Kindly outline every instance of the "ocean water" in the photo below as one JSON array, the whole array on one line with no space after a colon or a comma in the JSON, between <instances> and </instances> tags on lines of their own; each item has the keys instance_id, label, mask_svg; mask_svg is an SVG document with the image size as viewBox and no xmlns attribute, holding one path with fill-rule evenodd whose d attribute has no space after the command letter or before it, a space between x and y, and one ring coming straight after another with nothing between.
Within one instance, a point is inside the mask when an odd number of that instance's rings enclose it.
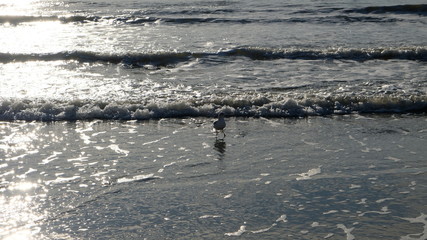
<instances>
[{"instance_id":1,"label":"ocean water","mask_svg":"<svg viewBox=\"0 0 427 240\"><path fill-rule=\"evenodd\" d=\"M0 164L0 235L2 239L260 239L389 239L426 240L427 214L425 200L427 196L426 165L427 120L425 116L405 116L346 115L331 117L310 117L301 119L229 118L225 138L217 138L210 130L211 118L192 118L143 121L124 121L30 122L3 122L0 126L0 148L3 160Z\"/></svg>"},{"instance_id":2,"label":"ocean water","mask_svg":"<svg viewBox=\"0 0 427 240\"><path fill-rule=\"evenodd\" d=\"M0 89L0 120L79 120L108 119L137 120L168 117L202 116L211 117L221 110L229 116L286 117L357 113L426 112L426 62L427 56L426 5L416 1L406 1L404 5L397 1L262 1L135 1L22 1L1 1L0 6L0 69L2 75Z\"/></svg>"},{"instance_id":3,"label":"ocean water","mask_svg":"<svg viewBox=\"0 0 427 240\"><path fill-rule=\"evenodd\" d=\"M240 1L165 0L155 1L115 0L74 1L68 0L0 0L0 239L7 239L349 239L427 239L426 179L427 45L427 5L422 1L277 1ZM226 113L226 137L212 133L211 124L219 112Z\"/></svg>"}]
</instances>

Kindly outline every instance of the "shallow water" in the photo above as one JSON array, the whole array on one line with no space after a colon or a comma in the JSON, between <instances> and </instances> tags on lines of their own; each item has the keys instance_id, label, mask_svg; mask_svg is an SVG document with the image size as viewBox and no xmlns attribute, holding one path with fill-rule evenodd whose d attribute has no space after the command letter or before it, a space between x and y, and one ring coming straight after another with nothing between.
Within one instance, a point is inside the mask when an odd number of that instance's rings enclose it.
<instances>
[{"instance_id":1,"label":"shallow water","mask_svg":"<svg viewBox=\"0 0 427 240\"><path fill-rule=\"evenodd\" d=\"M2 77L0 84L0 120L17 120L38 121L111 119L116 120L140 120L181 117L213 117L221 110L229 116L262 117L293 117L361 113L393 113L426 112L427 39L426 22L426 5L416 1L356 1L267 1L205 1L193 0L171 1L116 1L112 0L78 1L29 0L25 1L0 1L0 70Z\"/></svg>"},{"instance_id":2,"label":"shallow water","mask_svg":"<svg viewBox=\"0 0 427 240\"><path fill-rule=\"evenodd\" d=\"M293 1L242 1L158 0L154 1L108 0L80 1L34 0L0 1L0 122L0 160L0 239L217 239L239 237L246 239L426 239L426 154L427 66L426 4L415 1ZM211 132L211 123L219 112L224 112L228 120L225 140Z\"/></svg>"},{"instance_id":3,"label":"shallow water","mask_svg":"<svg viewBox=\"0 0 427 240\"><path fill-rule=\"evenodd\" d=\"M89 238L128 239L214 239L239 236L245 239L275 239L280 238L303 239L426 239L426 170L426 116L400 115L394 116L350 115L333 117L313 117L301 119L227 118L226 138L211 133L211 119L201 118L169 119L145 121L87 121L46 123L40 122L1 122L0 127L0 144L1 238L19 237L31 239L85 239Z\"/></svg>"}]
</instances>

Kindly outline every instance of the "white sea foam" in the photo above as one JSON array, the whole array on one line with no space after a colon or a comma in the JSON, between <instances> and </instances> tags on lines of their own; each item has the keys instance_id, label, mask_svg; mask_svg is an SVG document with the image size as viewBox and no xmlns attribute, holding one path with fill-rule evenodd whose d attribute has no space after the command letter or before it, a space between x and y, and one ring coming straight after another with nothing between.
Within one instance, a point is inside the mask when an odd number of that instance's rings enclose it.
<instances>
[{"instance_id":1,"label":"white sea foam","mask_svg":"<svg viewBox=\"0 0 427 240\"><path fill-rule=\"evenodd\" d=\"M137 120L182 117L214 117L217 111L222 111L228 116L288 117L327 115L343 113L342 108L348 109L345 113L366 112L394 112L421 111L427 107L427 100L425 96L412 97L408 99L406 96L366 96L362 99L358 97L338 95L326 98L320 96L302 97L297 95L295 99L278 94L268 93L263 96L259 96L254 93L248 92L244 94L237 93L226 96L211 94L200 99L194 98L188 99L187 95L177 96L183 99L169 103L160 100L154 104L142 98L139 103L122 101L107 104L97 101L93 102L53 101L49 103L49 112L44 105L29 99L0 99L0 120L41 120L45 121L66 120L119 119L128 120L132 119ZM82 133L82 137L90 144L90 137ZM363 142L353 139L359 142L363 147ZM316 143L306 142L310 144Z\"/></svg>"},{"instance_id":2,"label":"white sea foam","mask_svg":"<svg viewBox=\"0 0 427 240\"><path fill-rule=\"evenodd\" d=\"M335 235L333 233L329 233L323 238L326 239L327 239Z\"/></svg>"},{"instance_id":3,"label":"white sea foam","mask_svg":"<svg viewBox=\"0 0 427 240\"><path fill-rule=\"evenodd\" d=\"M161 178L160 176L156 176L153 174L147 174L145 175L138 175L131 177L125 177L117 179L117 183L127 183L132 182L147 181L155 179L159 179Z\"/></svg>"},{"instance_id":4,"label":"white sea foam","mask_svg":"<svg viewBox=\"0 0 427 240\"><path fill-rule=\"evenodd\" d=\"M299 174L295 174L301 176L296 178L297 181L304 180L308 180L312 178L312 176L313 176L317 175L321 173L321 165L320 167L311 169L304 173Z\"/></svg>"},{"instance_id":5,"label":"white sea foam","mask_svg":"<svg viewBox=\"0 0 427 240\"><path fill-rule=\"evenodd\" d=\"M377 214L384 215L389 214L392 212L390 211L389 210L387 206L385 206L381 208L381 211L370 211L364 212L359 214L359 216L363 216L367 214Z\"/></svg>"},{"instance_id":6,"label":"white sea foam","mask_svg":"<svg viewBox=\"0 0 427 240\"><path fill-rule=\"evenodd\" d=\"M204 216L200 216L199 219L216 218L220 218L223 216L221 215L202 215Z\"/></svg>"},{"instance_id":7,"label":"white sea foam","mask_svg":"<svg viewBox=\"0 0 427 240\"><path fill-rule=\"evenodd\" d=\"M355 236L350 233L354 230L354 226L353 228L348 228L343 224L337 224L337 228L339 228L343 230L346 235L346 240L354 240L355 238Z\"/></svg>"},{"instance_id":8,"label":"white sea foam","mask_svg":"<svg viewBox=\"0 0 427 240\"><path fill-rule=\"evenodd\" d=\"M336 213L339 211L337 210L329 210L331 211L323 212L323 215L327 215Z\"/></svg>"},{"instance_id":9,"label":"white sea foam","mask_svg":"<svg viewBox=\"0 0 427 240\"><path fill-rule=\"evenodd\" d=\"M47 181L44 182L48 185L53 184L59 184L68 182L76 180L82 178L79 176L73 176L71 177L59 177L53 180Z\"/></svg>"},{"instance_id":10,"label":"white sea foam","mask_svg":"<svg viewBox=\"0 0 427 240\"><path fill-rule=\"evenodd\" d=\"M89 158L90 157L85 156L81 156L76 158L67 159L68 162L87 162Z\"/></svg>"},{"instance_id":11,"label":"white sea foam","mask_svg":"<svg viewBox=\"0 0 427 240\"><path fill-rule=\"evenodd\" d=\"M358 205L359 204L367 204L367 198L363 198L358 201L356 201Z\"/></svg>"},{"instance_id":12,"label":"white sea foam","mask_svg":"<svg viewBox=\"0 0 427 240\"><path fill-rule=\"evenodd\" d=\"M420 224L418 223L424 224L423 229L423 231L419 233L410 234L402 237L399 239L404 240L423 240L427 239L427 215L423 213L421 213L421 215L417 217L413 218L401 218L403 219L410 222L411 223Z\"/></svg>"},{"instance_id":13,"label":"white sea foam","mask_svg":"<svg viewBox=\"0 0 427 240\"><path fill-rule=\"evenodd\" d=\"M286 223L288 220L287 219L287 215L284 214L282 215L277 219L276 218L276 222L282 222Z\"/></svg>"},{"instance_id":14,"label":"white sea foam","mask_svg":"<svg viewBox=\"0 0 427 240\"><path fill-rule=\"evenodd\" d=\"M318 227L324 227L328 225L325 225L321 224L318 222L313 222L311 225L311 227L315 228Z\"/></svg>"},{"instance_id":15,"label":"white sea foam","mask_svg":"<svg viewBox=\"0 0 427 240\"><path fill-rule=\"evenodd\" d=\"M110 149L119 154L122 154L126 156L130 153L128 152L130 151L122 149L116 144L112 144L108 146Z\"/></svg>"},{"instance_id":16,"label":"white sea foam","mask_svg":"<svg viewBox=\"0 0 427 240\"><path fill-rule=\"evenodd\" d=\"M176 164L175 160L174 162L173 162L163 165L164 168L169 167Z\"/></svg>"},{"instance_id":17,"label":"white sea foam","mask_svg":"<svg viewBox=\"0 0 427 240\"><path fill-rule=\"evenodd\" d=\"M390 201L395 199L393 198L382 198L384 199L380 199L376 200L376 203L382 203L386 201Z\"/></svg>"},{"instance_id":18,"label":"white sea foam","mask_svg":"<svg viewBox=\"0 0 427 240\"><path fill-rule=\"evenodd\" d=\"M252 231L250 232L256 234L266 232L270 230L278 224L274 223L270 226L270 227L262 229Z\"/></svg>"},{"instance_id":19,"label":"white sea foam","mask_svg":"<svg viewBox=\"0 0 427 240\"><path fill-rule=\"evenodd\" d=\"M231 198L233 194L228 194L226 195L222 198L227 199Z\"/></svg>"},{"instance_id":20,"label":"white sea foam","mask_svg":"<svg viewBox=\"0 0 427 240\"><path fill-rule=\"evenodd\" d=\"M223 235L228 236L240 236L246 232L246 227L247 226L244 225L240 226L239 230L235 231L237 232L226 233Z\"/></svg>"}]
</instances>

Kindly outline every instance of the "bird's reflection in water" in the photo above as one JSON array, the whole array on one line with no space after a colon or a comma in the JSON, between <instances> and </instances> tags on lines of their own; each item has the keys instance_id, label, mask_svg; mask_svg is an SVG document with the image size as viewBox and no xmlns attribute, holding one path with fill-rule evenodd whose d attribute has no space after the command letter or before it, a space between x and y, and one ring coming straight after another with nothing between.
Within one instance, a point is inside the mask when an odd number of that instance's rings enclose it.
<instances>
[{"instance_id":1,"label":"bird's reflection in water","mask_svg":"<svg viewBox=\"0 0 427 240\"><path fill-rule=\"evenodd\" d=\"M222 139L216 139L216 140L214 144L214 149L218 152L219 158L221 158L225 155L226 147L226 142ZM218 159L221 160L223 159Z\"/></svg>"},{"instance_id":2,"label":"bird's reflection in water","mask_svg":"<svg viewBox=\"0 0 427 240\"><path fill-rule=\"evenodd\" d=\"M214 150L216 150L218 155L217 159L219 162L218 168L221 170L225 170L225 164L223 160L224 160L226 149L226 142L223 140L225 139L216 139L214 145Z\"/></svg>"}]
</instances>

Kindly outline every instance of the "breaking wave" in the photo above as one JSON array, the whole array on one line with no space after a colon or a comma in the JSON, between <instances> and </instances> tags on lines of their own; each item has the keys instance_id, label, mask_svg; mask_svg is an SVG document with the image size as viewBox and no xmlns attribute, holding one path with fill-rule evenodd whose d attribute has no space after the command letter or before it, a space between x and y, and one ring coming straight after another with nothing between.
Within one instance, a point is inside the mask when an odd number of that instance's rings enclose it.
<instances>
[{"instance_id":1,"label":"breaking wave","mask_svg":"<svg viewBox=\"0 0 427 240\"><path fill-rule=\"evenodd\" d=\"M15 120L38 121L66 121L99 119L108 120L141 120L167 118L194 117L213 117L220 111L224 112L227 116L260 117L274 118L279 117L294 117L321 116L339 114L366 113L427 113L427 95L403 97L395 95L361 96L310 97L292 98L281 96L266 96L249 94L242 96L211 96L207 98L165 102L155 101L142 103L130 102L69 101L70 102L8 99L0 100L0 120L11 121Z\"/></svg>"},{"instance_id":2,"label":"breaking wave","mask_svg":"<svg viewBox=\"0 0 427 240\"><path fill-rule=\"evenodd\" d=\"M20 62L31 61L68 61L72 60L80 62L102 62L116 64L122 64L131 67L167 67L199 58L206 58L207 63L212 58L246 57L252 60L274 60L279 59L302 60L349 60L358 61L381 60L402 60L427 61L427 47L382 48L353 49L349 48L311 49L277 49L254 47L238 47L236 48L221 50L215 53L203 52L168 52L136 54L114 54L100 53L81 51L69 51L54 53L32 53L28 54L12 53L0 53L0 63Z\"/></svg>"},{"instance_id":3,"label":"breaking wave","mask_svg":"<svg viewBox=\"0 0 427 240\"><path fill-rule=\"evenodd\" d=\"M198 54L193 54L186 52L179 53L171 52L148 54L109 54L81 51L64 51L66 52L50 53L13 54L5 53L0 53L0 63L16 62L37 61L68 61L72 60L80 62L102 62L116 64L121 64L133 67L143 67L149 65L159 67L163 67L187 61L192 57L196 56Z\"/></svg>"},{"instance_id":4,"label":"breaking wave","mask_svg":"<svg viewBox=\"0 0 427 240\"><path fill-rule=\"evenodd\" d=\"M12 25L17 25L22 23L31 22L58 21L62 23L82 23L105 22L115 24L137 24L158 23L181 24L191 24L214 23L236 23L243 24L261 22L267 23L276 22L294 21L294 20L276 19L272 20L266 19L240 19L226 18L204 17L181 17L177 18L165 17L136 16L91 16L77 15L75 16L4 16L0 16L0 24L8 23ZM304 21L302 20L295 20L298 21Z\"/></svg>"},{"instance_id":5,"label":"breaking wave","mask_svg":"<svg viewBox=\"0 0 427 240\"><path fill-rule=\"evenodd\" d=\"M244 56L252 59L259 60L284 59L316 60L353 60L357 61L380 60L389 60L393 59L427 61L427 48L423 47L393 48L369 48L363 49L341 48L334 48L315 50L317 49L277 49L255 48L248 47L250 48L237 48L226 51L219 52L220 55L235 56Z\"/></svg>"},{"instance_id":6,"label":"breaking wave","mask_svg":"<svg viewBox=\"0 0 427 240\"><path fill-rule=\"evenodd\" d=\"M396 19L358 16L347 16L343 15L323 17L290 18L274 19L263 18L249 19L230 18L222 17L199 17L195 16L183 17L163 17L141 16L122 16L118 17L110 16L81 16L78 15L74 16L0 16L0 24L4 24L8 23L12 25L17 25L29 22L35 22L58 21L62 23L94 23L101 22L115 24L121 24L142 25L154 23L179 24L213 24L217 23L232 24L245 24L262 23L266 24L271 23L296 23L313 22L324 23L363 22L394 22L398 20Z\"/></svg>"},{"instance_id":7,"label":"breaking wave","mask_svg":"<svg viewBox=\"0 0 427 240\"><path fill-rule=\"evenodd\" d=\"M347 10L344 11L347 12L353 12L371 14L383 14L387 13L400 14L412 14L423 15L427 15L427 4L406 4L408 5L404 5L382 6L374 6L357 9Z\"/></svg>"},{"instance_id":8,"label":"breaking wave","mask_svg":"<svg viewBox=\"0 0 427 240\"><path fill-rule=\"evenodd\" d=\"M342 23L365 22L387 22L404 21L404 19L391 17L383 14L412 14L422 16L427 16L427 4L401 4L403 5L381 6L372 6L352 9L321 7L313 9L304 9L292 12L293 5L284 5L283 8L251 9L219 8L196 8L182 9L181 6L172 6L168 8L164 8L137 10L129 13L116 16L77 15L65 16L26 16L0 15L0 24L8 23L14 25L29 22L58 21L64 23L86 23L103 22L115 24L143 24L152 23L185 24L227 23L236 24L271 23L293 23L297 22L318 23ZM283 18L271 18L267 16L258 18L235 18L236 14L245 16L257 12L263 14L271 12L283 12ZM378 16L365 16L355 15L352 13L363 14L374 14ZM303 17L292 17L293 14L308 14Z\"/></svg>"}]
</instances>

